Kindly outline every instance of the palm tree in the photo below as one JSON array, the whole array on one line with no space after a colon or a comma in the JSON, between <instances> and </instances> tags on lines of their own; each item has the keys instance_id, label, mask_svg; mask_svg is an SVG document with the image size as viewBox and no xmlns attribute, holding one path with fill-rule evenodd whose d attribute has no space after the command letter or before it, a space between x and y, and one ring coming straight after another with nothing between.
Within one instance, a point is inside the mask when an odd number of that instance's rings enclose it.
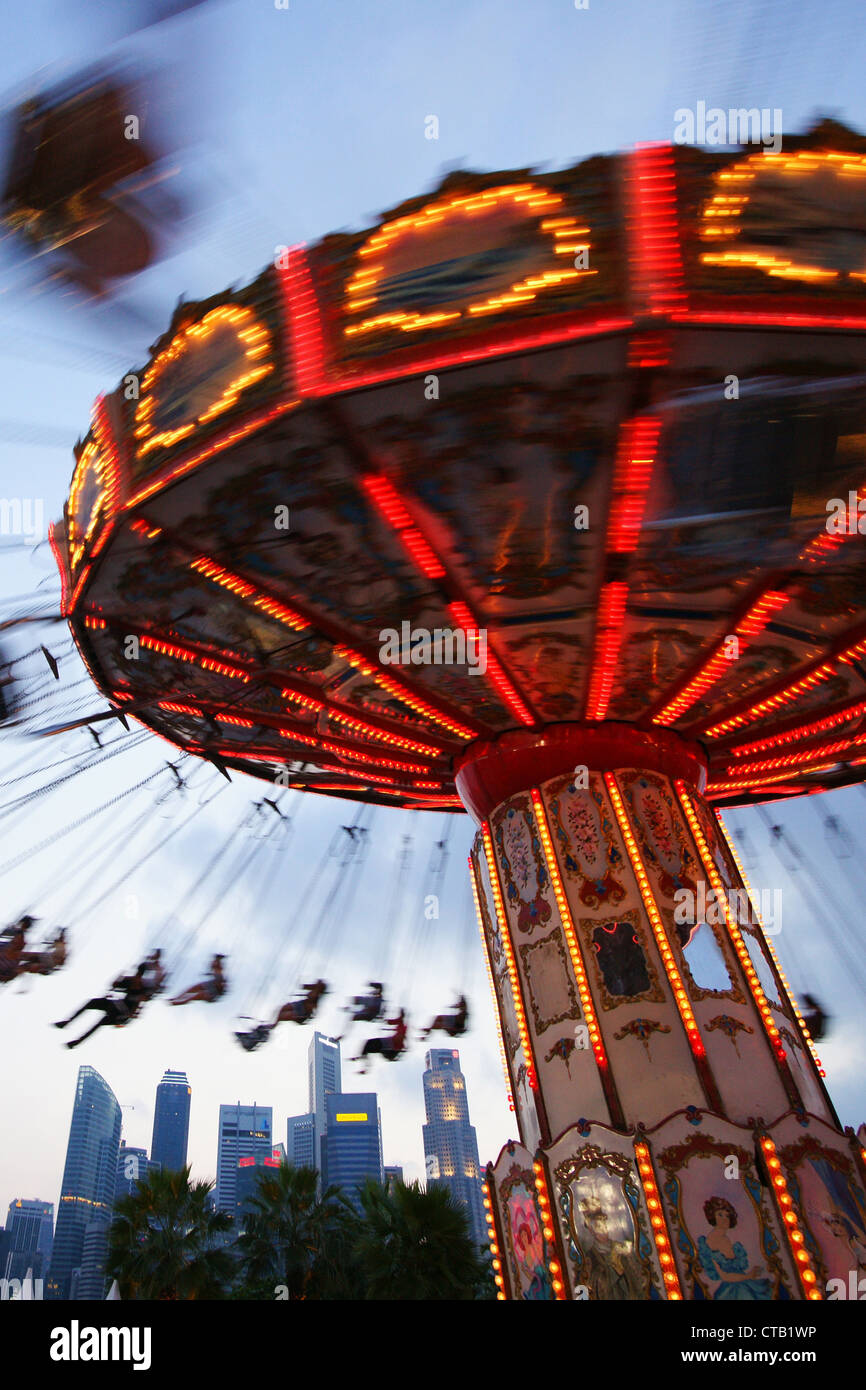
<instances>
[{"instance_id":1,"label":"palm tree","mask_svg":"<svg viewBox=\"0 0 866 1390\"><path fill-rule=\"evenodd\" d=\"M465 1212L442 1186L422 1189L417 1182L407 1185L396 1183L389 1190L369 1180L359 1194L364 1217L354 1245L365 1299L425 1300L476 1299L485 1268L471 1237Z\"/></svg>"},{"instance_id":2,"label":"palm tree","mask_svg":"<svg viewBox=\"0 0 866 1390\"><path fill-rule=\"evenodd\" d=\"M274 1298L277 1287L287 1289L288 1299L340 1296L341 1276L348 1260L350 1228L353 1214L348 1203L336 1187L329 1187L317 1198L317 1171L284 1163L277 1169L262 1170L257 1194L248 1201L243 1232L235 1242L248 1290L257 1296Z\"/></svg>"},{"instance_id":3,"label":"palm tree","mask_svg":"<svg viewBox=\"0 0 866 1390\"><path fill-rule=\"evenodd\" d=\"M123 1299L211 1299L223 1297L234 1270L234 1260L219 1238L233 1227L231 1217L214 1209L210 1197L213 1185L205 1181L190 1182L190 1167L177 1171L153 1172L138 1183L135 1192L117 1202L109 1238L108 1273L117 1279Z\"/></svg>"}]
</instances>

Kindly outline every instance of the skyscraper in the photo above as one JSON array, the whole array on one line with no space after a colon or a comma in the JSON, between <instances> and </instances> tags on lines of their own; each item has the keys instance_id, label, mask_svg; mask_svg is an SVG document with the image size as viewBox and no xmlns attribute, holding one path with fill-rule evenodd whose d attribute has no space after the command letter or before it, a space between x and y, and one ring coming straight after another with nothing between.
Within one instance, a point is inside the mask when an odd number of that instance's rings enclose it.
<instances>
[{"instance_id":1,"label":"skyscraper","mask_svg":"<svg viewBox=\"0 0 866 1390\"><path fill-rule=\"evenodd\" d=\"M316 1168L315 1141L315 1116L311 1113L295 1116L290 1116L287 1121L287 1160L292 1166Z\"/></svg>"},{"instance_id":2,"label":"skyscraper","mask_svg":"<svg viewBox=\"0 0 866 1390\"><path fill-rule=\"evenodd\" d=\"M167 1070L157 1088L151 1148L151 1158L162 1166L163 1170L177 1171L186 1166L191 1096L191 1089L185 1072Z\"/></svg>"},{"instance_id":3,"label":"skyscraper","mask_svg":"<svg viewBox=\"0 0 866 1390\"><path fill-rule=\"evenodd\" d=\"M271 1176L278 1171L283 1161L279 1151L282 1146L277 1146L271 1155L257 1155L253 1157L243 1157L238 1160L235 1188L235 1219L239 1229L243 1229L244 1219L248 1212L250 1200L258 1195L259 1184L262 1176Z\"/></svg>"},{"instance_id":4,"label":"skyscraper","mask_svg":"<svg viewBox=\"0 0 866 1390\"><path fill-rule=\"evenodd\" d=\"M326 1097L341 1090L341 1058L339 1041L315 1031L308 1051L309 1073L309 1089L308 1110L314 1117L315 1168L322 1172L322 1140L326 1123Z\"/></svg>"},{"instance_id":5,"label":"skyscraper","mask_svg":"<svg viewBox=\"0 0 866 1390\"><path fill-rule=\"evenodd\" d=\"M9 1204L6 1228L9 1237L5 1259L0 1260L0 1276L9 1279L23 1279L30 1268L34 1278L39 1279L47 1275L51 1260L53 1241L54 1203L39 1200L17 1199Z\"/></svg>"},{"instance_id":6,"label":"skyscraper","mask_svg":"<svg viewBox=\"0 0 866 1390\"><path fill-rule=\"evenodd\" d=\"M243 1106L239 1102L234 1105L220 1105L219 1118L216 1194L216 1207L234 1216L236 1207L236 1184L239 1158L272 1156L272 1107Z\"/></svg>"},{"instance_id":7,"label":"skyscraper","mask_svg":"<svg viewBox=\"0 0 866 1390\"><path fill-rule=\"evenodd\" d=\"M432 1049L427 1052L423 1084L427 1123L422 1127L427 1172L428 1186L443 1186L449 1189L454 1200L465 1208L473 1241L480 1246L487 1242L481 1187L481 1177L475 1128L470 1124L464 1077L460 1069L459 1051L450 1049Z\"/></svg>"},{"instance_id":8,"label":"skyscraper","mask_svg":"<svg viewBox=\"0 0 866 1390\"><path fill-rule=\"evenodd\" d=\"M90 1222L110 1215L113 1202L121 1124L121 1109L110 1087L93 1067L81 1066L78 1074L51 1261L49 1296L67 1300L73 1293L73 1276L80 1268L84 1251L85 1237Z\"/></svg>"},{"instance_id":9,"label":"skyscraper","mask_svg":"<svg viewBox=\"0 0 866 1390\"><path fill-rule=\"evenodd\" d=\"M357 1194L365 1179L370 1178L382 1183L384 1179L380 1117L376 1093L336 1093L325 1097L325 1126L321 1142L322 1161L321 1174L321 1188L331 1185L339 1186L353 1203L357 1206Z\"/></svg>"}]
</instances>

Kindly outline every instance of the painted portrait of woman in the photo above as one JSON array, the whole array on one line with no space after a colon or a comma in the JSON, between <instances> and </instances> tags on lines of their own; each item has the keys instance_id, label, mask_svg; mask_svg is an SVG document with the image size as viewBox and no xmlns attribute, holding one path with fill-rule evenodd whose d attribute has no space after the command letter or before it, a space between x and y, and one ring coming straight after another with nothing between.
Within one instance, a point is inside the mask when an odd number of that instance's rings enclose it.
<instances>
[{"instance_id":1,"label":"painted portrait of woman","mask_svg":"<svg viewBox=\"0 0 866 1390\"><path fill-rule=\"evenodd\" d=\"M719 1301L769 1301L774 1297L771 1280L763 1276L761 1266L751 1264L746 1249L740 1241L733 1239L731 1233L738 1223L738 1216L735 1207L725 1198L714 1196L707 1200L703 1208L704 1215L711 1229L709 1235L702 1234L698 1241L698 1255L702 1269L709 1279L718 1283L712 1298Z\"/></svg>"}]
</instances>

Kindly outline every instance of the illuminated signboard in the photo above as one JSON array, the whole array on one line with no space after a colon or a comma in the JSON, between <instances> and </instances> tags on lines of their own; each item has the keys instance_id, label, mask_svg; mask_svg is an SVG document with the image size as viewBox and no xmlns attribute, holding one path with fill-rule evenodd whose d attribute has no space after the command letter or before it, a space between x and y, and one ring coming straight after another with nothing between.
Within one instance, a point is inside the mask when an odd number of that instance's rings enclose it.
<instances>
[{"instance_id":1,"label":"illuminated signboard","mask_svg":"<svg viewBox=\"0 0 866 1390\"><path fill-rule=\"evenodd\" d=\"M407 334L463 319L468 323L518 308L551 290L598 273L589 267L589 228L565 213L562 194L540 185L527 183L480 190L471 194L435 200L416 213L381 225L359 248L353 273L347 282L344 310L350 321L342 330L348 339L384 332Z\"/></svg>"},{"instance_id":2,"label":"illuminated signboard","mask_svg":"<svg viewBox=\"0 0 866 1390\"><path fill-rule=\"evenodd\" d=\"M112 492L116 484L111 466L99 449L96 441L90 438L84 446L78 459L71 484L68 505L68 550L70 566L74 570L80 562L86 546L90 543L101 520L105 519L112 506Z\"/></svg>"},{"instance_id":3,"label":"illuminated signboard","mask_svg":"<svg viewBox=\"0 0 866 1390\"><path fill-rule=\"evenodd\" d=\"M368 1120L368 1115L365 1113L337 1113L335 1118L337 1122L363 1122Z\"/></svg>"},{"instance_id":4,"label":"illuminated signboard","mask_svg":"<svg viewBox=\"0 0 866 1390\"><path fill-rule=\"evenodd\" d=\"M845 282L866 280L866 247L862 230L866 221L866 156L836 151L800 150L790 155L755 153L716 172L712 194L701 211L700 237L708 245L699 258L704 265L757 271L772 278L839 287Z\"/></svg>"},{"instance_id":5,"label":"illuminated signboard","mask_svg":"<svg viewBox=\"0 0 866 1390\"><path fill-rule=\"evenodd\" d=\"M169 448L235 405L241 395L274 370L270 333L249 307L224 303L175 334L168 346L156 356L145 374L135 416L135 434L139 458L155 448Z\"/></svg>"}]
</instances>

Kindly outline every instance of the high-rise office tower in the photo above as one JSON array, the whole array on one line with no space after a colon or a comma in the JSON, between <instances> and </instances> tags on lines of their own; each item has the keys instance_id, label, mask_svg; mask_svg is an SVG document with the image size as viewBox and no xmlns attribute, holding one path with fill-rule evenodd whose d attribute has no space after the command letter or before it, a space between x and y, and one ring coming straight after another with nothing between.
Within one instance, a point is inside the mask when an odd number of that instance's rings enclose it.
<instances>
[{"instance_id":1,"label":"high-rise office tower","mask_svg":"<svg viewBox=\"0 0 866 1390\"><path fill-rule=\"evenodd\" d=\"M428 1186L443 1186L449 1189L454 1200L465 1208L473 1241L483 1246L487 1241L476 1133L470 1122L465 1080L460 1069L459 1051L450 1049L430 1049L426 1055L426 1069L423 1078L424 1097L427 1122L422 1128L427 1172Z\"/></svg>"},{"instance_id":2,"label":"high-rise office tower","mask_svg":"<svg viewBox=\"0 0 866 1390\"><path fill-rule=\"evenodd\" d=\"M394 1165L384 1166L384 1180L385 1186L390 1190L395 1184L404 1184L404 1174L402 1166Z\"/></svg>"},{"instance_id":3,"label":"high-rise office tower","mask_svg":"<svg viewBox=\"0 0 866 1390\"><path fill-rule=\"evenodd\" d=\"M236 1207L236 1183L239 1158L272 1156L272 1108L238 1104L232 1105L220 1105L216 1192L216 1207L234 1216Z\"/></svg>"},{"instance_id":4,"label":"high-rise office tower","mask_svg":"<svg viewBox=\"0 0 866 1390\"><path fill-rule=\"evenodd\" d=\"M380 1116L376 1093L336 1093L325 1097L325 1126L321 1144L322 1159L321 1188L331 1185L339 1186L353 1203L357 1206L357 1195L366 1178L371 1178L380 1183L384 1181Z\"/></svg>"},{"instance_id":5,"label":"high-rise office tower","mask_svg":"<svg viewBox=\"0 0 866 1390\"><path fill-rule=\"evenodd\" d=\"M163 1170L177 1171L186 1166L191 1095L191 1089L185 1072L167 1070L157 1088L151 1148L151 1158L160 1164Z\"/></svg>"},{"instance_id":6,"label":"high-rise office tower","mask_svg":"<svg viewBox=\"0 0 866 1390\"><path fill-rule=\"evenodd\" d=\"M287 1160L292 1166L316 1168L315 1137L315 1116L311 1113L289 1117L287 1121Z\"/></svg>"},{"instance_id":7,"label":"high-rise office tower","mask_svg":"<svg viewBox=\"0 0 866 1390\"><path fill-rule=\"evenodd\" d=\"M146 1180L150 1172L160 1169L159 1163L149 1159L146 1149L127 1145L125 1141L121 1141L117 1164L115 1190L115 1203L122 1197L132 1195L136 1189L139 1182Z\"/></svg>"},{"instance_id":8,"label":"high-rise office tower","mask_svg":"<svg viewBox=\"0 0 866 1390\"><path fill-rule=\"evenodd\" d=\"M258 1195L259 1184L262 1176L272 1176L281 1166L281 1156L276 1148L272 1154L243 1157L238 1160L235 1184L235 1219L239 1229L243 1228L244 1219L248 1210L250 1200Z\"/></svg>"},{"instance_id":9,"label":"high-rise office tower","mask_svg":"<svg viewBox=\"0 0 866 1390\"><path fill-rule=\"evenodd\" d=\"M73 1275L81 1266L87 1228L91 1221L110 1215L113 1204L121 1125L121 1109L110 1087L93 1067L83 1066L79 1069L66 1155L50 1270L48 1294L63 1300L73 1295Z\"/></svg>"},{"instance_id":10,"label":"high-rise office tower","mask_svg":"<svg viewBox=\"0 0 866 1390\"><path fill-rule=\"evenodd\" d=\"M0 1276L9 1279L23 1279L30 1268L34 1279L45 1278L50 1266L53 1242L54 1203L39 1200L17 1199L9 1204L6 1228L9 1238L4 1259L0 1260Z\"/></svg>"},{"instance_id":11,"label":"high-rise office tower","mask_svg":"<svg viewBox=\"0 0 866 1390\"><path fill-rule=\"evenodd\" d=\"M315 1031L308 1051L309 1073L309 1089L308 1110L314 1117L315 1144L314 1153L314 1166L322 1172L322 1142L326 1121L326 1099L328 1095L338 1093L341 1088L341 1058L339 1041Z\"/></svg>"}]
</instances>

